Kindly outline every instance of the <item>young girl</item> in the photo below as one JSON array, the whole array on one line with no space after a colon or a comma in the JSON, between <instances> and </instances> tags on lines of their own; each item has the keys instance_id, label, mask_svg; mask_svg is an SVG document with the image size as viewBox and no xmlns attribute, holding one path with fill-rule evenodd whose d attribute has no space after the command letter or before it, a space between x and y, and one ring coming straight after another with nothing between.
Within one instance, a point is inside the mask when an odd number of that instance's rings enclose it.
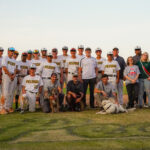
<instances>
[{"instance_id":1,"label":"young girl","mask_svg":"<svg viewBox=\"0 0 150 150\"><path fill-rule=\"evenodd\" d=\"M140 72L138 66L134 65L133 64L133 57L129 56L131 57L128 57L127 62L127 66L124 71L124 76L126 80L126 82L125 80L126 84L128 96L129 101L128 104L127 108L133 108L134 106L134 101L137 101L138 97L138 87L139 87L138 83L138 79Z\"/></svg>"}]
</instances>

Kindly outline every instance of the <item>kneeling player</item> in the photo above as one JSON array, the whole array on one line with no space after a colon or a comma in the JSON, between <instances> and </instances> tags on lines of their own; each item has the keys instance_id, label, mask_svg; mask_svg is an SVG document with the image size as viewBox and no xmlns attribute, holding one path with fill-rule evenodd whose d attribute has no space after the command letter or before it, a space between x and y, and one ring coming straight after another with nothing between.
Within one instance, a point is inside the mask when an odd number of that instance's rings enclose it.
<instances>
[{"instance_id":1,"label":"kneeling player","mask_svg":"<svg viewBox=\"0 0 150 150\"><path fill-rule=\"evenodd\" d=\"M38 99L39 98L42 91L43 83L43 82L40 76L39 75L35 75L36 70L36 66L33 64L30 66L29 75L24 78L22 84L22 93L21 108L21 113L23 113L25 108L24 108L27 101L29 107L29 111L32 112L34 112L36 109L36 99Z\"/></svg>"},{"instance_id":2,"label":"kneeling player","mask_svg":"<svg viewBox=\"0 0 150 150\"><path fill-rule=\"evenodd\" d=\"M83 88L83 84L78 80L78 74L74 74L72 80L69 81L67 85L67 102L69 106L72 111L81 111L81 110L83 107L82 99L84 95L83 92L84 94L83 90L84 92Z\"/></svg>"}]
</instances>

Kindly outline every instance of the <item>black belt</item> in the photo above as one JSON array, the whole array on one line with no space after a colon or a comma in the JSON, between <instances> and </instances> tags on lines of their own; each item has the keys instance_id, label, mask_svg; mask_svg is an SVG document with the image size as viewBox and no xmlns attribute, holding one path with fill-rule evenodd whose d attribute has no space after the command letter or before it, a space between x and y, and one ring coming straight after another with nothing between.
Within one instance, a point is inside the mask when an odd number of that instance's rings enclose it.
<instances>
[{"instance_id":1,"label":"black belt","mask_svg":"<svg viewBox=\"0 0 150 150\"><path fill-rule=\"evenodd\" d=\"M42 77L42 79L51 79L51 77Z\"/></svg>"},{"instance_id":2,"label":"black belt","mask_svg":"<svg viewBox=\"0 0 150 150\"><path fill-rule=\"evenodd\" d=\"M18 75L18 77L25 77L25 75Z\"/></svg>"},{"instance_id":3,"label":"black belt","mask_svg":"<svg viewBox=\"0 0 150 150\"><path fill-rule=\"evenodd\" d=\"M37 94L37 92L27 91L28 92L33 94Z\"/></svg>"},{"instance_id":4,"label":"black belt","mask_svg":"<svg viewBox=\"0 0 150 150\"><path fill-rule=\"evenodd\" d=\"M102 71L98 71L98 73L102 73Z\"/></svg>"},{"instance_id":5,"label":"black belt","mask_svg":"<svg viewBox=\"0 0 150 150\"><path fill-rule=\"evenodd\" d=\"M108 75L108 77L116 77L116 75Z\"/></svg>"}]
</instances>

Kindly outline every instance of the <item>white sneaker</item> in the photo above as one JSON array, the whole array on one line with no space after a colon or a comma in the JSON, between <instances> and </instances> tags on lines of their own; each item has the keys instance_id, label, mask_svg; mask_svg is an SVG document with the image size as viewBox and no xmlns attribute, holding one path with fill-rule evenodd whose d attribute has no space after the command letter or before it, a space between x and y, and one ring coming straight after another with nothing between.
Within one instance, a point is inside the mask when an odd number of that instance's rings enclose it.
<instances>
[{"instance_id":1,"label":"white sneaker","mask_svg":"<svg viewBox=\"0 0 150 150\"><path fill-rule=\"evenodd\" d=\"M146 104L145 103L143 107L145 108L147 108L150 107Z\"/></svg>"}]
</instances>

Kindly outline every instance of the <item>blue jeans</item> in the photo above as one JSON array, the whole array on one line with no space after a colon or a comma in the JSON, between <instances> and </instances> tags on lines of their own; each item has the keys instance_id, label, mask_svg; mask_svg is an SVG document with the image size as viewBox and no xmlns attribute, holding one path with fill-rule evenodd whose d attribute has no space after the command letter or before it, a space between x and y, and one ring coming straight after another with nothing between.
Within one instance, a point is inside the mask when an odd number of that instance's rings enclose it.
<instances>
[{"instance_id":1,"label":"blue jeans","mask_svg":"<svg viewBox=\"0 0 150 150\"><path fill-rule=\"evenodd\" d=\"M148 98L148 106L150 106L150 80L146 79L144 79L144 86L146 93L146 94Z\"/></svg>"}]
</instances>

